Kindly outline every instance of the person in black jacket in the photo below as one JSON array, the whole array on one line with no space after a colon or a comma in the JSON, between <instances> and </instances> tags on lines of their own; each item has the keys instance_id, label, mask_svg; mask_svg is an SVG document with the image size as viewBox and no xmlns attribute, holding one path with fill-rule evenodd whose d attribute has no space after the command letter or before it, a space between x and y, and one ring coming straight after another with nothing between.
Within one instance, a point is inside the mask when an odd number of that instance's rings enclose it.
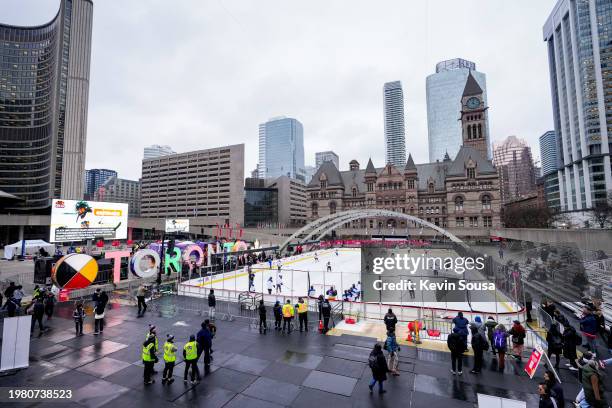
<instances>
[{"instance_id":1,"label":"person in black jacket","mask_svg":"<svg viewBox=\"0 0 612 408\"><path fill-rule=\"evenodd\" d=\"M398 320L396 316L393 312L391 308L389 308L387 313L384 317L384 322L388 331L395 331L395 327L398 322Z\"/></svg>"},{"instance_id":2,"label":"person in black jacket","mask_svg":"<svg viewBox=\"0 0 612 408\"><path fill-rule=\"evenodd\" d=\"M264 300L262 298L259 303L258 311L259 313L259 333L262 334L266 334L267 330L267 326L266 317L267 313L266 308L264 304Z\"/></svg>"},{"instance_id":3,"label":"person in black jacket","mask_svg":"<svg viewBox=\"0 0 612 408\"><path fill-rule=\"evenodd\" d=\"M470 372L474 374L480 373L482 368L483 362L483 357L484 351L488 350L489 346L487 341L484 335L479 331L477 327L471 326L470 328L472 336L471 344L474 354L474 367Z\"/></svg>"},{"instance_id":4,"label":"person in black jacket","mask_svg":"<svg viewBox=\"0 0 612 408\"><path fill-rule=\"evenodd\" d=\"M548 346L547 354L549 358L554 354L556 357L555 369L559 369L560 355L563 350L563 341L561 333L560 334L558 323L553 323L547 334L546 339Z\"/></svg>"},{"instance_id":5,"label":"person in black jacket","mask_svg":"<svg viewBox=\"0 0 612 408\"><path fill-rule=\"evenodd\" d=\"M563 333L563 356L569 360L569 369L572 371L577 371L578 367L576 362L577 356L576 346L581 343L581 337L577 333L575 329L571 326L566 326Z\"/></svg>"},{"instance_id":6,"label":"person in black jacket","mask_svg":"<svg viewBox=\"0 0 612 408\"><path fill-rule=\"evenodd\" d=\"M39 326L40 334L42 334L44 330L43 322L43 318L45 311L44 305L43 303L43 299L37 298L33 304L32 307L31 333L32 335L37 321Z\"/></svg>"},{"instance_id":7,"label":"person in black jacket","mask_svg":"<svg viewBox=\"0 0 612 408\"><path fill-rule=\"evenodd\" d=\"M538 408L558 408L551 398L550 391L548 386L545 382L541 382L538 386L538 393L540 397L539 404Z\"/></svg>"},{"instance_id":8,"label":"person in black jacket","mask_svg":"<svg viewBox=\"0 0 612 408\"><path fill-rule=\"evenodd\" d=\"M273 306L273 310L275 321L275 330L281 330L282 318L282 306L281 306L279 301L276 301L275 305Z\"/></svg>"},{"instance_id":9,"label":"person in black jacket","mask_svg":"<svg viewBox=\"0 0 612 408\"><path fill-rule=\"evenodd\" d=\"M331 311L332 309L331 305L327 299L324 299L321 308L321 312L323 320L323 334L326 334L329 330L329 323L331 315Z\"/></svg>"},{"instance_id":10,"label":"person in black jacket","mask_svg":"<svg viewBox=\"0 0 612 408\"><path fill-rule=\"evenodd\" d=\"M387 391L383 389L383 382L387 380L387 374L389 371L386 359L382 350L381 344L376 343L370 355L368 361L368 363L372 371L372 380L368 386L371 394L374 386L378 381L379 387L379 394L383 394Z\"/></svg>"},{"instance_id":11,"label":"person in black jacket","mask_svg":"<svg viewBox=\"0 0 612 408\"><path fill-rule=\"evenodd\" d=\"M209 314L209 318L214 321L215 319L216 298L214 293L214 289L210 289L210 291L208 297Z\"/></svg>"},{"instance_id":12,"label":"person in black jacket","mask_svg":"<svg viewBox=\"0 0 612 408\"><path fill-rule=\"evenodd\" d=\"M552 371L549 370L544 373L544 380L548 387L549 393L552 399L554 399L557 404L557 407L561 408L565 406L564 391L560 384L556 381L556 377Z\"/></svg>"},{"instance_id":13,"label":"person in black jacket","mask_svg":"<svg viewBox=\"0 0 612 408\"><path fill-rule=\"evenodd\" d=\"M463 339L463 335L459 332L462 330L458 328L454 328L452 333L448 336L447 341L447 345L451 353L451 361L452 367L451 372L453 375L457 374L462 376L462 355L465 350L465 344Z\"/></svg>"}]
</instances>

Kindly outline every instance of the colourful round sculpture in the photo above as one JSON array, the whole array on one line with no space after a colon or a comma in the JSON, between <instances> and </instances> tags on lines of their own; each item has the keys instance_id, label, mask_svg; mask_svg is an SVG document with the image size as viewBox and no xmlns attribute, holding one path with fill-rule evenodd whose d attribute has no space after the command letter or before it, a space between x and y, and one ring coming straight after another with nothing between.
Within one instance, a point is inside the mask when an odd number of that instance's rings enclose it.
<instances>
[{"instance_id":1,"label":"colourful round sculpture","mask_svg":"<svg viewBox=\"0 0 612 408\"><path fill-rule=\"evenodd\" d=\"M59 259L52 269L51 273L51 277L55 285L60 288L67 289L80 289L89 286L96 278L98 271L98 265L95 259L89 255L83 254L71 253Z\"/></svg>"}]
</instances>

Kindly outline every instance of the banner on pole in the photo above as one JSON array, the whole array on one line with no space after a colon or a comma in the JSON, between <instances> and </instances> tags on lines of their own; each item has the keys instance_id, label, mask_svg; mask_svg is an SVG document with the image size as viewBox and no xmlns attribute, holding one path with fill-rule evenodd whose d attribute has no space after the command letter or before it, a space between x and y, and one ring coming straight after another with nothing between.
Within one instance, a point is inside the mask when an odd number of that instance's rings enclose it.
<instances>
[{"instance_id":1,"label":"banner on pole","mask_svg":"<svg viewBox=\"0 0 612 408\"><path fill-rule=\"evenodd\" d=\"M544 353L542 348L537 344L529 358L525 367L525 371L529 376L531 380L535 373Z\"/></svg>"}]
</instances>

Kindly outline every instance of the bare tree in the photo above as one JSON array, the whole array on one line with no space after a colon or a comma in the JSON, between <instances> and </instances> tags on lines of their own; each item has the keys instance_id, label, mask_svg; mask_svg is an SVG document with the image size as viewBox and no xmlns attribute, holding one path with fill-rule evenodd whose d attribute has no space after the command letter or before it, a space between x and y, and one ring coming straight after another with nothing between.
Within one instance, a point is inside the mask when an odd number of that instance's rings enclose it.
<instances>
[{"instance_id":1,"label":"bare tree","mask_svg":"<svg viewBox=\"0 0 612 408\"><path fill-rule=\"evenodd\" d=\"M609 191L606 200L602 201L598 201L591 211L591 219L603 229L612 219L612 191Z\"/></svg>"}]
</instances>

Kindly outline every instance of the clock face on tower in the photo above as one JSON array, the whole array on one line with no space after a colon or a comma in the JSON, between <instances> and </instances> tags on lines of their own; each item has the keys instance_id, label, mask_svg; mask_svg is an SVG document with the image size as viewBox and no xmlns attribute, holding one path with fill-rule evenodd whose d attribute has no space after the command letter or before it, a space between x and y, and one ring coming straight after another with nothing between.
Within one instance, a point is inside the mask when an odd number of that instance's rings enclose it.
<instances>
[{"instance_id":1,"label":"clock face on tower","mask_svg":"<svg viewBox=\"0 0 612 408\"><path fill-rule=\"evenodd\" d=\"M480 101L478 98L474 97L471 98L467 100L467 107L470 109L475 109L479 107L480 107Z\"/></svg>"}]
</instances>

